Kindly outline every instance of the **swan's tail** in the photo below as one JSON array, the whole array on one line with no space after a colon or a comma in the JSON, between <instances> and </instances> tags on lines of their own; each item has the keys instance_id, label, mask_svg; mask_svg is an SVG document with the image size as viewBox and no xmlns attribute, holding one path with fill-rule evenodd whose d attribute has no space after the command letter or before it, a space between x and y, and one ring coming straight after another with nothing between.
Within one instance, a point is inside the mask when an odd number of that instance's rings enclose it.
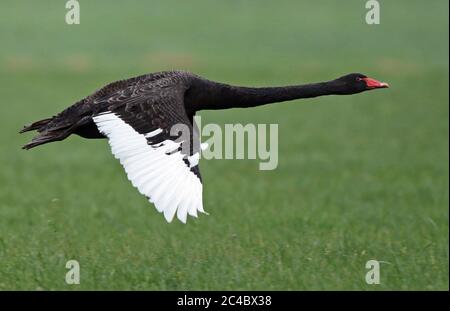
<instances>
[{"instance_id":1,"label":"swan's tail","mask_svg":"<svg viewBox=\"0 0 450 311\"><path fill-rule=\"evenodd\" d=\"M24 149L30 149L35 147L41 145L55 141L59 141L65 138L70 135L70 131L67 130L69 126L55 126L57 127L52 126L50 127L48 126L51 121L54 120L55 117L49 118L37 121L29 125L24 126L20 133L28 132L36 129L39 134L33 138L30 142L22 147Z\"/></svg>"},{"instance_id":2,"label":"swan's tail","mask_svg":"<svg viewBox=\"0 0 450 311\"><path fill-rule=\"evenodd\" d=\"M21 131L18 133L23 133L34 130L38 130L46 126L53 118L48 118L40 120L28 125L25 125Z\"/></svg>"}]
</instances>

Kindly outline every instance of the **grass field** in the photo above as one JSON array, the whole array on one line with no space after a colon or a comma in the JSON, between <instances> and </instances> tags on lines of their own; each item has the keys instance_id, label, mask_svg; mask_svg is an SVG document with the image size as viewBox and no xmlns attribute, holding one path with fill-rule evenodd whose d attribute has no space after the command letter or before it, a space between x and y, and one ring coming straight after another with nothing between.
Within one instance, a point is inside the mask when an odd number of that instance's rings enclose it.
<instances>
[{"instance_id":1,"label":"grass field","mask_svg":"<svg viewBox=\"0 0 450 311\"><path fill-rule=\"evenodd\" d=\"M1 104L0 125L0 290L263 290L449 290L449 208L448 1L381 1L381 25L366 25L364 1L164 1L131 1L121 4L110 1L81 1L81 25L66 26L64 2L44 1L7 1L0 3L0 66ZM231 160L200 161L204 184L204 206L211 215L170 224L131 186L118 162L112 156L106 141L84 140L76 137L27 152L20 149L32 136L16 134L23 124L52 115L108 82L140 74L169 69L185 69L215 80L244 85L283 85L331 79L350 72L362 72L391 84L391 89L351 96L318 98L258 108L201 113L203 123L279 123L279 167L273 171L259 171L257 161ZM65 284L65 262L71 258L81 262L81 285ZM372 258L381 261L381 285L367 285L365 263Z\"/></svg>"}]
</instances>

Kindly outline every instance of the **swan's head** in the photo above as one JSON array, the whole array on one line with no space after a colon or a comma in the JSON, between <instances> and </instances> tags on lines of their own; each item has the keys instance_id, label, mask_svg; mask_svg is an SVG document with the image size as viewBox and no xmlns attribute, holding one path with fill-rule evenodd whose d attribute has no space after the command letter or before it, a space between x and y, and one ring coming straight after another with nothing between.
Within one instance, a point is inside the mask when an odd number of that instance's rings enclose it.
<instances>
[{"instance_id":1,"label":"swan's head","mask_svg":"<svg viewBox=\"0 0 450 311\"><path fill-rule=\"evenodd\" d=\"M357 73L353 73L340 77L332 82L335 82L338 90L337 94L353 94L375 89L384 88L389 88L389 83L381 82L372 78L370 78L363 74Z\"/></svg>"}]
</instances>

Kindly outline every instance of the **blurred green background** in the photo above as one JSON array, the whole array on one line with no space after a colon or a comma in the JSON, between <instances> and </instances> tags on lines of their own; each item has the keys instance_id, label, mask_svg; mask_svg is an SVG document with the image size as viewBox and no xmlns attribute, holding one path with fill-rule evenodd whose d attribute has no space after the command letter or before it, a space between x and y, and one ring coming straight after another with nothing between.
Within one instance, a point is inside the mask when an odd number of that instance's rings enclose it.
<instances>
[{"instance_id":1,"label":"blurred green background","mask_svg":"<svg viewBox=\"0 0 450 311\"><path fill-rule=\"evenodd\" d=\"M0 82L1 87L0 142L0 289L55 290L94 289L189 290L411 290L449 290L449 229L448 106L448 1L381 1L381 25L365 24L365 1L126 1L81 1L81 25L65 24L65 1L1 1L0 6ZM76 137L27 152L20 149L32 136L16 134L25 123L51 116L110 81L167 69L185 69L217 81L253 86L283 85L328 80L350 72L361 72L391 84L391 89L343 97L327 97L249 109L202 112L202 123L279 123L279 167L273 171L258 171L258 161L230 160L200 161L204 184L204 206L211 215L170 224L130 185L119 163L112 156L106 141L86 140ZM372 258L381 261L381 285L365 284L365 263ZM81 262L81 285L65 284L65 262L71 258Z\"/></svg>"}]
</instances>

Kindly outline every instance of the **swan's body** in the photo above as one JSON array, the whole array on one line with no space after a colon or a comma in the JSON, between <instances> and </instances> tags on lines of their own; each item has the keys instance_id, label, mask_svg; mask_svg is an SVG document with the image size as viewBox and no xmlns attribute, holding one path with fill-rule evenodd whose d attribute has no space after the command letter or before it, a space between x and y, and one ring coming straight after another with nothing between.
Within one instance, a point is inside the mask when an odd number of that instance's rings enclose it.
<instances>
[{"instance_id":1,"label":"swan's body","mask_svg":"<svg viewBox=\"0 0 450 311\"><path fill-rule=\"evenodd\" d=\"M376 88L388 87L387 85L360 74L351 74L332 81L304 85L281 87L253 88L232 86L207 80L193 74L181 71L170 71L149 74L109 84L71 106L54 117L42 120L25 127L21 132L37 130L39 134L23 148L29 149L49 142L63 140L73 133L86 138L108 138L113 153L120 161L133 185L152 202L169 222L176 215L182 222L186 222L187 214L196 216L198 211L203 212L202 199L202 185L198 163L200 146L197 133L194 129L193 117L197 111L205 109L223 109L241 107L250 107L302 98L308 98L326 95L340 95L353 94ZM177 137L171 136L171 129L178 124L184 125L190 132L189 148L183 148L187 142L176 142Z\"/></svg>"}]
</instances>

